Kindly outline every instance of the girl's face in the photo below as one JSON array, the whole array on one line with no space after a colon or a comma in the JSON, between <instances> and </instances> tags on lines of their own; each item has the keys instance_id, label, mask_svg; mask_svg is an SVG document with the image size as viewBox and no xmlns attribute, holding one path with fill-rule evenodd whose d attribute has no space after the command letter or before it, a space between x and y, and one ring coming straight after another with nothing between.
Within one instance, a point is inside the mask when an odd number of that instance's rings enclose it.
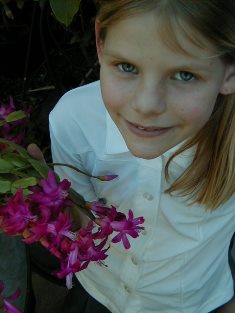
<instances>
[{"instance_id":1,"label":"girl's face","mask_svg":"<svg viewBox=\"0 0 235 313\"><path fill-rule=\"evenodd\" d=\"M105 105L113 120L119 129L131 153L139 158L150 159L155 158L174 146L188 138L194 136L205 124L211 116L218 93L227 94L234 91L231 86L235 85L234 78L234 68L223 63L220 58L213 56L216 50L204 39L206 48L202 48L194 44L180 32L176 30L176 35L178 43L187 53L177 49L172 49L165 42L159 30L160 26L157 22L156 14L150 13L145 13L124 19L116 23L108 29L105 41L101 41L99 37L99 28L98 23L96 29L98 55L101 67L100 75L102 95Z\"/></svg>"}]
</instances>

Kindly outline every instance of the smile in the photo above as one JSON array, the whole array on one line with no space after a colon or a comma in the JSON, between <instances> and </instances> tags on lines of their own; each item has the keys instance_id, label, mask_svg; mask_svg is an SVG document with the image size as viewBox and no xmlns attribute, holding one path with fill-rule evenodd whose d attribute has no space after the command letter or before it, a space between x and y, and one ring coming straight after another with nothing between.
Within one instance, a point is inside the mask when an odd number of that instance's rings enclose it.
<instances>
[{"instance_id":1,"label":"smile","mask_svg":"<svg viewBox=\"0 0 235 313\"><path fill-rule=\"evenodd\" d=\"M159 136L166 133L167 132L171 129L173 128L171 127L160 127L148 126L144 126L129 122L130 121L126 121L126 124L129 130L133 133L138 136L145 137L152 137Z\"/></svg>"}]
</instances>

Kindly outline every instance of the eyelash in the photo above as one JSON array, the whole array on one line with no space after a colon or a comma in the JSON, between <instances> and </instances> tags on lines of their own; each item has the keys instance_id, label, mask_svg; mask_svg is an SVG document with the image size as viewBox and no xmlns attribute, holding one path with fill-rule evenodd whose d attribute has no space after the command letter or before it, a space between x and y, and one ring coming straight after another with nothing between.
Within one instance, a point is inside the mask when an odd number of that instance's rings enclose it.
<instances>
[{"instance_id":1,"label":"eyelash","mask_svg":"<svg viewBox=\"0 0 235 313\"><path fill-rule=\"evenodd\" d=\"M180 71L175 74L173 74L175 75L171 78L177 81L181 81L186 83L191 82L197 79L197 76L192 73L188 71ZM138 72L137 68L133 65L129 63L118 63L114 65L118 68L118 70L124 73L131 74L138 74ZM181 75L182 74L191 75L191 79L187 80L176 78L177 75ZM124 69L124 65L125 67L126 65L132 68L134 70L129 71Z\"/></svg>"},{"instance_id":2,"label":"eyelash","mask_svg":"<svg viewBox=\"0 0 235 313\"><path fill-rule=\"evenodd\" d=\"M117 67L119 71L130 74L137 74L138 72L135 66L129 63L119 63L115 65L117 66L115 67ZM129 71L124 69L124 65L125 67L126 65L132 68L133 69L134 69L133 71Z\"/></svg>"},{"instance_id":3,"label":"eyelash","mask_svg":"<svg viewBox=\"0 0 235 313\"><path fill-rule=\"evenodd\" d=\"M185 83L194 81L197 77L192 73L187 71L180 71L176 73L173 77L174 80L185 82ZM177 75L181 75L182 74L191 75L191 79L187 80L186 78L186 80L181 78L182 79L176 78Z\"/></svg>"}]
</instances>

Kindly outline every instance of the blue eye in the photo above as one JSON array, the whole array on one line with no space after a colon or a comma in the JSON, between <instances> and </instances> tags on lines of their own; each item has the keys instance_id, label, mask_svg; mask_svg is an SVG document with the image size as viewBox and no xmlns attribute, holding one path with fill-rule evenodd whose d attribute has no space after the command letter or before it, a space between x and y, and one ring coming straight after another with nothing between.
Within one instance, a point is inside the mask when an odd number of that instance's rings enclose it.
<instances>
[{"instance_id":1,"label":"blue eye","mask_svg":"<svg viewBox=\"0 0 235 313\"><path fill-rule=\"evenodd\" d=\"M123 72L136 74L137 72L137 71L136 67L128 63L120 63L122 64L118 64L119 71L120 70Z\"/></svg>"},{"instance_id":2,"label":"blue eye","mask_svg":"<svg viewBox=\"0 0 235 313\"><path fill-rule=\"evenodd\" d=\"M177 73L176 73L174 77L174 79L181 81L187 82L191 81L195 79L195 77L192 73L185 71L181 71Z\"/></svg>"}]
</instances>

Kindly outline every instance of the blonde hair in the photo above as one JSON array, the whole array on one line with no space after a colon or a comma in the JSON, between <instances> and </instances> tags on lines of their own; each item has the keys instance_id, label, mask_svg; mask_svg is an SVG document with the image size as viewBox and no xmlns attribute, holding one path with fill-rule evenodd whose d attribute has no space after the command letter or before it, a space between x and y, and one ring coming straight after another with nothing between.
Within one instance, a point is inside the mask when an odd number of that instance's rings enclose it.
<instances>
[{"instance_id":1,"label":"blonde hair","mask_svg":"<svg viewBox=\"0 0 235 313\"><path fill-rule=\"evenodd\" d=\"M169 165L172 159L184 151L194 146L197 148L192 163L178 179L177 178L166 192L178 194L176 195L187 197L191 203L198 203L211 210L215 209L228 200L235 192L235 94L225 96L219 95L217 99L214 110L209 120L204 126L196 135L185 143L168 161L165 168L165 176L169 180ZM196 44L201 45L201 42L195 41L195 37L186 25L208 40L218 51L218 55L226 62L230 64L235 64L235 0L229 0L224 1L218 0L159 0L97 0L99 10L97 15L100 25L100 36L104 41L109 26L122 19L130 16L156 9L164 24L171 33L171 38L177 41L174 31L176 25Z\"/></svg>"}]
</instances>

